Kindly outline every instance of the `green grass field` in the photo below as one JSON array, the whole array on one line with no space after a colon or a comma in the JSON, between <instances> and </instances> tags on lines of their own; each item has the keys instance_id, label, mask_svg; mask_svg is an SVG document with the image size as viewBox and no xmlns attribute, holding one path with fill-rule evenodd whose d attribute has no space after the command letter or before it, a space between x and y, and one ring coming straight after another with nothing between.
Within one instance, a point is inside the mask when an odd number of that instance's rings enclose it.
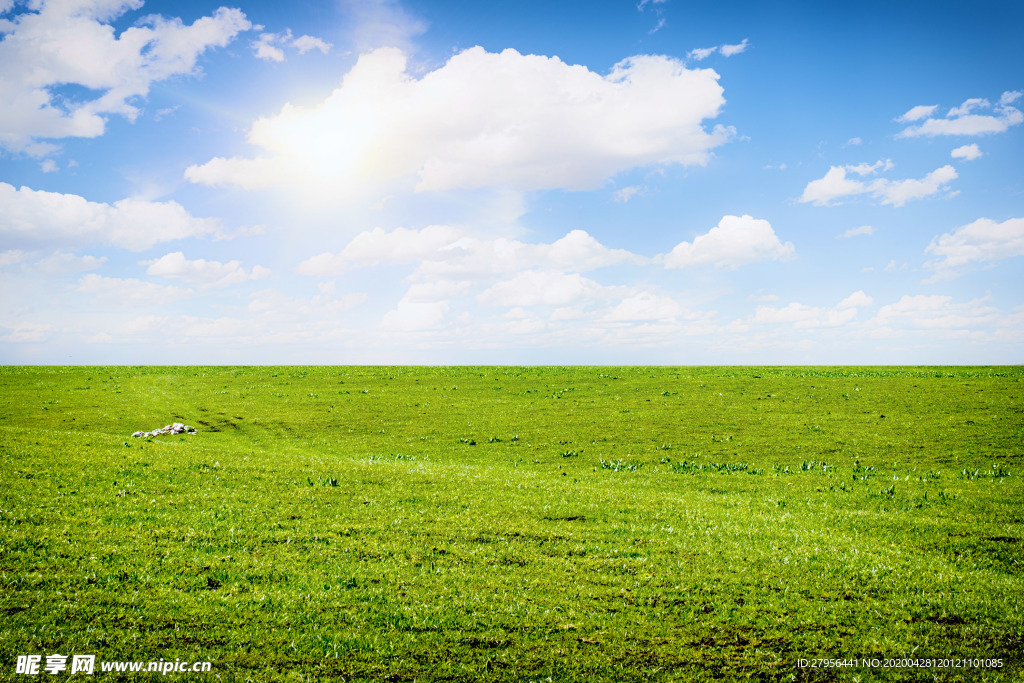
<instances>
[{"instance_id":1,"label":"green grass field","mask_svg":"<svg viewBox=\"0 0 1024 683\"><path fill-rule=\"evenodd\" d=\"M95 654L98 660L211 661L211 673L101 674L109 680L356 681L1012 681L1024 676L1024 368L646 368L7 367L0 370L0 680L35 680L15 672L18 655ZM135 439L129 435L177 421L196 426L198 434ZM857 659L854 667L801 668L800 658ZM933 666L883 668L910 658Z\"/></svg>"}]
</instances>

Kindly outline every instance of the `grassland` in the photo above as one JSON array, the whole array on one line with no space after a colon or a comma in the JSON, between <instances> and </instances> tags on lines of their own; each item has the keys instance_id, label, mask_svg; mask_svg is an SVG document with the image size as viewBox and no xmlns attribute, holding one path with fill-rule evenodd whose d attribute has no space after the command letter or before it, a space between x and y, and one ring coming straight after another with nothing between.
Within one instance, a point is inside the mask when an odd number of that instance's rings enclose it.
<instances>
[{"instance_id":1,"label":"grassland","mask_svg":"<svg viewBox=\"0 0 1024 683\"><path fill-rule=\"evenodd\" d=\"M96 654L98 660L212 660L210 674L171 674L169 678L234 681L791 681L1010 681L1024 678L1024 368L631 368L6 367L0 378L0 680L30 680L14 673L18 654ZM801 668L799 658L904 658L1000 658L1001 668ZM133 439L128 435L176 421L197 426L198 434Z\"/></svg>"}]
</instances>

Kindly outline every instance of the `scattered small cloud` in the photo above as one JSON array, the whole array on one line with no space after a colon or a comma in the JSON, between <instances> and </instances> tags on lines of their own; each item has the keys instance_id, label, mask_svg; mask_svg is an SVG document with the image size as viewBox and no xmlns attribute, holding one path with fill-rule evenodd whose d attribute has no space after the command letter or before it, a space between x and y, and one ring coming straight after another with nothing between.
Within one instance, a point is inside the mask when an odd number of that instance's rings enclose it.
<instances>
[{"instance_id":1,"label":"scattered small cloud","mask_svg":"<svg viewBox=\"0 0 1024 683\"><path fill-rule=\"evenodd\" d=\"M862 235L869 236L874 234L875 230L873 226L867 225L849 229L839 236L841 238L849 238Z\"/></svg>"},{"instance_id":2,"label":"scattered small cloud","mask_svg":"<svg viewBox=\"0 0 1024 683\"><path fill-rule=\"evenodd\" d=\"M1020 97L1020 92L1008 91L1003 93L995 107L985 98L970 98L960 105L949 110L944 118L933 118L932 115L939 106L915 107L896 120L902 123L924 120L920 124L908 127L896 135L897 138L918 137L932 137L949 135L972 136L1001 133L1024 121L1024 113L1010 105ZM984 114L975 112L993 109L993 114Z\"/></svg>"},{"instance_id":3,"label":"scattered small cloud","mask_svg":"<svg viewBox=\"0 0 1024 683\"><path fill-rule=\"evenodd\" d=\"M56 172L60 169L57 164L54 160L50 159L46 159L40 163L41 170L45 173L51 173Z\"/></svg>"},{"instance_id":4,"label":"scattered small cloud","mask_svg":"<svg viewBox=\"0 0 1024 683\"><path fill-rule=\"evenodd\" d=\"M154 121L158 122L176 112L180 107L180 105L175 105L170 107L159 109L154 115Z\"/></svg>"},{"instance_id":5,"label":"scattered small cloud","mask_svg":"<svg viewBox=\"0 0 1024 683\"><path fill-rule=\"evenodd\" d=\"M717 52L726 57L730 57L745 52L749 46L748 39L745 38L741 43L732 45L722 44L724 45L707 48L700 48L694 49L687 53L687 59L695 61L702 61Z\"/></svg>"},{"instance_id":6,"label":"scattered small cloud","mask_svg":"<svg viewBox=\"0 0 1024 683\"><path fill-rule=\"evenodd\" d=\"M749 45L748 39L744 38L741 43L732 45L723 45L719 48L720 52L723 56L728 57L745 52Z\"/></svg>"},{"instance_id":7,"label":"scattered small cloud","mask_svg":"<svg viewBox=\"0 0 1024 683\"><path fill-rule=\"evenodd\" d=\"M951 152L951 157L968 161L980 158L983 154L976 143L955 148Z\"/></svg>"},{"instance_id":8,"label":"scattered small cloud","mask_svg":"<svg viewBox=\"0 0 1024 683\"><path fill-rule=\"evenodd\" d=\"M615 202L625 203L634 197L640 195L645 194L647 190L646 186L630 186L619 189L613 195Z\"/></svg>"},{"instance_id":9,"label":"scattered small cloud","mask_svg":"<svg viewBox=\"0 0 1024 683\"><path fill-rule=\"evenodd\" d=\"M648 31L648 35L652 35L657 32L666 25L666 20L664 16L664 12L661 6L665 4L668 0L641 0L637 6L637 11L644 12L647 5L653 5L654 10L657 18L657 22L655 26Z\"/></svg>"},{"instance_id":10,"label":"scattered small cloud","mask_svg":"<svg viewBox=\"0 0 1024 683\"><path fill-rule=\"evenodd\" d=\"M862 138L858 137L853 137L846 142L844 146L847 147L854 146L858 146L863 144Z\"/></svg>"},{"instance_id":11,"label":"scattered small cloud","mask_svg":"<svg viewBox=\"0 0 1024 683\"><path fill-rule=\"evenodd\" d=\"M258 39L249 43L256 57L265 61L282 62L286 59L284 47L293 48L301 55L315 49L327 55L333 44L312 36L306 35L294 38L290 29L286 29L283 33L261 33Z\"/></svg>"},{"instance_id":12,"label":"scattered small cloud","mask_svg":"<svg viewBox=\"0 0 1024 683\"><path fill-rule=\"evenodd\" d=\"M709 48L696 48L687 53L687 59L698 61L702 61L718 50L718 47L713 47Z\"/></svg>"}]
</instances>

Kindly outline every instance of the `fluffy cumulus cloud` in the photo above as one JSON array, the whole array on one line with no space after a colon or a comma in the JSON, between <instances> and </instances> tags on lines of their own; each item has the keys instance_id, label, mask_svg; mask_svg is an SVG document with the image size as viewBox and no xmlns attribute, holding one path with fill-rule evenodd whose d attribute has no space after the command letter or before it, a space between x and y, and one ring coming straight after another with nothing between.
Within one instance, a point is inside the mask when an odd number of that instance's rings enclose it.
<instances>
[{"instance_id":1,"label":"fluffy cumulus cloud","mask_svg":"<svg viewBox=\"0 0 1024 683\"><path fill-rule=\"evenodd\" d=\"M202 259L188 260L182 252L171 252L156 260L143 262L148 266L146 274L180 280L205 287L221 287L265 277L270 273L269 269L256 265L250 272L246 272L240 261L234 260L224 263Z\"/></svg>"},{"instance_id":2,"label":"fluffy cumulus cloud","mask_svg":"<svg viewBox=\"0 0 1024 683\"><path fill-rule=\"evenodd\" d=\"M970 98L959 106L950 109L944 117L933 117L934 112L938 109L937 105L915 107L896 120L903 123L922 122L906 127L896 137L930 137L954 135L965 136L972 136L1001 133L1024 121L1024 114L1012 105L1022 94L1018 91L1008 91L1003 93L998 102L994 105L985 98Z\"/></svg>"},{"instance_id":3,"label":"fluffy cumulus cloud","mask_svg":"<svg viewBox=\"0 0 1024 683\"><path fill-rule=\"evenodd\" d=\"M23 187L19 189L0 181L0 236L7 246L35 246L58 245L64 249L89 245L115 246L137 251L148 249L157 243L197 236L218 236L223 234L220 220L193 217L179 204L173 201L153 202L129 198L117 201L112 204L91 202L78 195L38 191Z\"/></svg>"},{"instance_id":4,"label":"fluffy cumulus cloud","mask_svg":"<svg viewBox=\"0 0 1024 683\"><path fill-rule=\"evenodd\" d=\"M869 182L848 177L848 173L855 173L863 177L879 170L886 171L893 167L890 161L883 162L879 161L874 164L863 164L831 167L824 177L809 182L798 201L805 203L812 203L817 206L825 206L837 203L840 199L863 194L870 194L885 205L902 206L907 202L932 196L947 190L948 184L958 177L956 170L950 165L943 166L927 174L920 179L889 180L881 177Z\"/></svg>"},{"instance_id":5,"label":"fluffy cumulus cloud","mask_svg":"<svg viewBox=\"0 0 1024 683\"><path fill-rule=\"evenodd\" d=\"M1000 223L983 217L952 232L935 237L926 249L927 253L933 254L942 259L925 264L936 272L927 282L948 280L957 277L963 269L974 264L991 262L1024 255L1024 218L1012 218Z\"/></svg>"},{"instance_id":6,"label":"fluffy cumulus cloud","mask_svg":"<svg viewBox=\"0 0 1024 683\"><path fill-rule=\"evenodd\" d=\"M238 186L251 189L281 186L332 196L355 192L397 179L410 177L419 191L500 186L521 190L558 188L593 189L623 170L650 165L706 163L713 148L731 139L734 131L720 126L706 131L704 121L717 116L725 101L714 70L687 68L678 60L661 56L634 56L619 63L605 76L551 57L521 54L511 49L492 54L477 46L454 55L445 65L416 79L407 72L405 55L395 48L382 48L361 56L336 90L319 104L308 108L287 104L278 115L257 120L249 130L248 141L263 151L255 158L216 158L185 170L188 181L215 186Z\"/></svg>"},{"instance_id":7,"label":"fluffy cumulus cloud","mask_svg":"<svg viewBox=\"0 0 1024 683\"><path fill-rule=\"evenodd\" d=\"M718 268L734 269L746 264L768 260L785 260L795 257L795 246L790 242L782 243L768 221L745 216L724 216L719 223L708 232L695 238L692 243L682 242L673 248L671 252L657 258L667 268L680 268L704 265L713 265Z\"/></svg>"},{"instance_id":8,"label":"fluffy cumulus cloud","mask_svg":"<svg viewBox=\"0 0 1024 683\"><path fill-rule=\"evenodd\" d=\"M399 228L390 232L378 228L358 234L338 253L325 252L300 263L297 270L301 274L315 276L331 276L355 267L372 266L381 263L419 263L417 273L434 276L468 275L506 272L536 267L565 268L582 271L620 263L643 263L644 259L625 250L608 248L583 230L574 230L551 244L531 244L504 238L484 239L468 235L464 230L449 226L429 226L420 230Z\"/></svg>"},{"instance_id":9,"label":"fluffy cumulus cloud","mask_svg":"<svg viewBox=\"0 0 1024 683\"><path fill-rule=\"evenodd\" d=\"M176 18L149 15L117 35L110 22L128 11L142 8L143 0L39 0L29 4L29 10L4 21L0 46L0 145L8 150L41 155L53 150L52 145L39 140L72 137L95 137L104 133L107 115L117 114L132 120L139 114L131 100L147 94L152 83L177 75L195 73L197 57L209 48L226 46L238 33L251 27L241 10L222 8L187 25ZM68 85L81 86L96 93L82 98L62 96L61 87Z\"/></svg>"}]
</instances>

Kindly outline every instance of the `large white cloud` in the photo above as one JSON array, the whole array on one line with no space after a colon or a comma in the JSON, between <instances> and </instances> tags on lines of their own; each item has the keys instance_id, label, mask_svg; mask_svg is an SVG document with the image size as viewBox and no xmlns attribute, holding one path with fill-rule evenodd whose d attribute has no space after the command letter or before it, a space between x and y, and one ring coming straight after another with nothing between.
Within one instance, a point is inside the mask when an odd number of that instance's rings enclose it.
<instances>
[{"instance_id":1,"label":"large white cloud","mask_svg":"<svg viewBox=\"0 0 1024 683\"><path fill-rule=\"evenodd\" d=\"M671 252L657 258L668 268L679 268L711 264L718 268L735 269L746 264L767 260L785 260L795 256L795 246L790 242L782 243L768 221L748 216L726 216L707 233L696 237L692 243L682 242L674 247Z\"/></svg>"},{"instance_id":2,"label":"large white cloud","mask_svg":"<svg viewBox=\"0 0 1024 683\"><path fill-rule=\"evenodd\" d=\"M446 64L416 80L407 72L405 54L389 47L363 54L336 90L318 105L308 108L287 104L278 115L255 121L247 139L262 152L255 158L217 158L185 170L188 181L214 186L233 185L251 189L282 186L330 195L360 192L369 186L409 176L420 191L499 186L522 190L555 188L593 189L623 170L649 165L706 163L712 149L732 138L733 130L718 126L708 132L702 122L717 116L725 101L717 73L708 69L690 69L670 57L642 55L623 60L604 76L553 57L521 54L510 49L494 54L476 46L452 56Z\"/></svg>"},{"instance_id":3,"label":"large white cloud","mask_svg":"<svg viewBox=\"0 0 1024 683\"><path fill-rule=\"evenodd\" d=\"M889 180L881 177L870 182L849 178L846 173L853 172L863 176L880 169L887 170L892 167L890 162L880 167L881 161L873 165L831 166L824 177L809 182L798 201L805 203L812 203L817 206L827 206L847 197L863 194L870 194L884 204L902 207L906 202L931 196L946 190L949 183L959 176L953 166L946 165L934 170L920 179Z\"/></svg>"},{"instance_id":4,"label":"large white cloud","mask_svg":"<svg viewBox=\"0 0 1024 683\"><path fill-rule=\"evenodd\" d=\"M37 139L98 136L104 132L106 115L117 114L133 120L139 112L130 100L147 94L151 84L174 75L194 73L198 56L208 48L225 46L240 32L251 27L241 10L222 8L185 26L180 19L151 15L117 35L110 22L127 11L142 8L143 0L37 0L29 4L29 10L7 21L0 44L0 145L10 150L41 154L53 148ZM67 100L54 91L68 84L82 86L98 93L81 100Z\"/></svg>"},{"instance_id":5,"label":"large white cloud","mask_svg":"<svg viewBox=\"0 0 1024 683\"><path fill-rule=\"evenodd\" d=\"M927 281L932 282L952 279L959 274L960 269L971 264L995 261L1024 255L1024 218L1012 218L1000 223L986 218L981 218L952 232L935 237L925 251L934 254L943 260L926 264L930 268L935 269L936 273Z\"/></svg>"},{"instance_id":6,"label":"large white cloud","mask_svg":"<svg viewBox=\"0 0 1024 683\"><path fill-rule=\"evenodd\" d=\"M223 231L218 219L192 217L180 204L173 201L153 202L129 198L117 201L112 204L91 202L78 195L38 191L25 187L18 189L0 181L0 236L7 246L39 245L56 244L63 248L91 245L106 245L141 251L158 243L195 236L220 236Z\"/></svg>"},{"instance_id":7,"label":"large white cloud","mask_svg":"<svg viewBox=\"0 0 1024 683\"><path fill-rule=\"evenodd\" d=\"M931 118L937 106L916 106L897 120L903 122L909 122L926 119L919 124L908 127L896 135L900 138L913 137L931 137L951 135L971 136L1002 133L1012 126L1019 125L1024 119L1024 113L1010 105L1022 95L1019 91L1008 91L1003 93L998 103L993 106L988 100L981 98L970 98L961 105L950 109L944 118ZM993 109L993 114L980 114L976 111Z\"/></svg>"}]
</instances>

